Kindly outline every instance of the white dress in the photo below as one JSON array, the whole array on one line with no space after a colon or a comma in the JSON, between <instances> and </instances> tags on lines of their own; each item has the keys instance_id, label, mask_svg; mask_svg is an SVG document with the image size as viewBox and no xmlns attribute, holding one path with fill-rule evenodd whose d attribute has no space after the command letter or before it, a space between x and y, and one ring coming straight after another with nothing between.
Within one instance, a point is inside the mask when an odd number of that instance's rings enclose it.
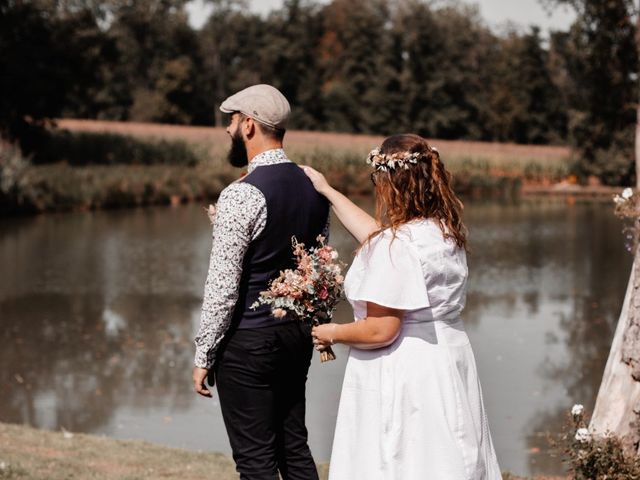
<instances>
[{"instance_id":1,"label":"white dress","mask_svg":"<svg viewBox=\"0 0 640 480\"><path fill-rule=\"evenodd\" d=\"M345 293L353 308L356 321L366 317L366 301L406 311L399 336L391 346L373 350L351 349L346 367L336 426L329 473L329 480L493 480L502 478L490 435L473 353L460 316L465 304L467 271L466 253L444 238L436 223L421 219L402 226L392 242L393 235L388 229L358 252L345 279Z\"/></svg>"}]
</instances>

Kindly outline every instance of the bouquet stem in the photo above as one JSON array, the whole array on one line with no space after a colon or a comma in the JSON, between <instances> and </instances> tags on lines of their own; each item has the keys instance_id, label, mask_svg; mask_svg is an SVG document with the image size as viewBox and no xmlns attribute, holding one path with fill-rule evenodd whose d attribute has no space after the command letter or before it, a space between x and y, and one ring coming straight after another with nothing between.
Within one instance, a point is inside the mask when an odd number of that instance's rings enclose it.
<instances>
[{"instance_id":1,"label":"bouquet stem","mask_svg":"<svg viewBox=\"0 0 640 480\"><path fill-rule=\"evenodd\" d=\"M320 352L320 359L322 363L336 359L336 355L335 354L330 346L328 346L328 347Z\"/></svg>"}]
</instances>

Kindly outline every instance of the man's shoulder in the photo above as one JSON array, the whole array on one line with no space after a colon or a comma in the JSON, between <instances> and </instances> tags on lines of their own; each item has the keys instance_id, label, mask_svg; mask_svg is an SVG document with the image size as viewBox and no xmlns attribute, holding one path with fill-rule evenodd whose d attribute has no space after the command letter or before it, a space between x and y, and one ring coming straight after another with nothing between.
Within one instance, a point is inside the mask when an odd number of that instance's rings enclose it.
<instances>
[{"instance_id":1,"label":"man's shoulder","mask_svg":"<svg viewBox=\"0 0 640 480\"><path fill-rule=\"evenodd\" d=\"M221 191L218 201L218 205L245 205L249 202L254 203L259 203L264 202L264 196L259 189L249 183L238 181L229 185Z\"/></svg>"}]
</instances>

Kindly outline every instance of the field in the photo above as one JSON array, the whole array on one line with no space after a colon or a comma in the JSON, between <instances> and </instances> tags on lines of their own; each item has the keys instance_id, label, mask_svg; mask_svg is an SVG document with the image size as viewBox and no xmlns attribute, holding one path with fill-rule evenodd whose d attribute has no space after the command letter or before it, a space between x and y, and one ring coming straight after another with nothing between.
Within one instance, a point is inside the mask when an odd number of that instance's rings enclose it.
<instances>
[{"instance_id":1,"label":"field","mask_svg":"<svg viewBox=\"0 0 640 480\"><path fill-rule=\"evenodd\" d=\"M531 181L547 183L558 180L568 175L571 160L569 148L561 146L543 146L500 143L442 140L434 139L430 142L438 148L445 163L453 172L469 169L496 176L521 176ZM59 127L77 132L110 133L117 133L145 138L183 140L192 144L205 147L211 158L219 158L225 154L229 144L229 138L224 128L193 127L155 124L77 120L58 120ZM352 159L360 165L364 165L363 159L370 150L381 143L384 137L374 136L319 132L289 131L285 139L285 147L293 159L300 163L299 158L313 160L320 168L323 163L332 168L333 163Z\"/></svg>"},{"instance_id":2,"label":"field","mask_svg":"<svg viewBox=\"0 0 640 480\"><path fill-rule=\"evenodd\" d=\"M60 119L45 148L31 158L23 159L17 150L6 144L0 144L0 214L32 213L67 210L86 210L164 204L177 204L196 200L205 202L216 198L223 188L239 176L240 171L231 167L225 160L230 141L224 128L216 128ZM567 147L505 144L478 142L433 140L445 165L453 174L454 189L461 195L515 196L528 189L542 193L555 193L559 184L571 187L571 152ZM369 171L364 162L367 153L381 143L383 137L334 133L291 131L285 136L285 148L291 158L299 164L311 165L325 173L331 184L348 195L372 194Z\"/></svg>"}]
</instances>

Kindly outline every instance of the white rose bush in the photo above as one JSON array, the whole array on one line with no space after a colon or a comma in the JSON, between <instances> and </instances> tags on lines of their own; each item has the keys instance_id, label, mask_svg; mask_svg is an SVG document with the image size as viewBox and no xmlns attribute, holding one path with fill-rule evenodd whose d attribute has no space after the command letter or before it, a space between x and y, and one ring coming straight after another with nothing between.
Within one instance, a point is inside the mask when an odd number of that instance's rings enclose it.
<instances>
[{"instance_id":1,"label":"white rose bush","mask_svg":"<svg viewBox=\"0 0 640 480\"><path fill-rule=\"evenodd\" d=\"M572 408L571 413L574 417L583 415L584 409L583 405L579 404L575 404Z\"/></svg>"},{"instance_id":2,"label":"white rose bush","mask_svg":"<svg viewBox=\"0 0 640 480\"><path fill-rule=\"evenodd\" d=\"M562 437L561 444L565 461L568 465L572 480L640 480L640 458L634 454L625 452L621 440L612 435L596 435L588 429L588 422L585 416L585 407L581 404L574 404L570 411L569 418L569 427Z\"/></svg>"},{"instance_id":3,"label":"white rose bush","mask_svg":"<svg viewBox=\"0 0 640 480\"><path fill-rule=\"evenodd\" d=\"M640 195L630 187L622 189L622 192L613 196L614 208L614 214L625 221L626 225L623 230L625 241L625 245L628 251L635 253L637 248L640 231L640 201L639 203Z\"/></svg>"}]
</instances>

